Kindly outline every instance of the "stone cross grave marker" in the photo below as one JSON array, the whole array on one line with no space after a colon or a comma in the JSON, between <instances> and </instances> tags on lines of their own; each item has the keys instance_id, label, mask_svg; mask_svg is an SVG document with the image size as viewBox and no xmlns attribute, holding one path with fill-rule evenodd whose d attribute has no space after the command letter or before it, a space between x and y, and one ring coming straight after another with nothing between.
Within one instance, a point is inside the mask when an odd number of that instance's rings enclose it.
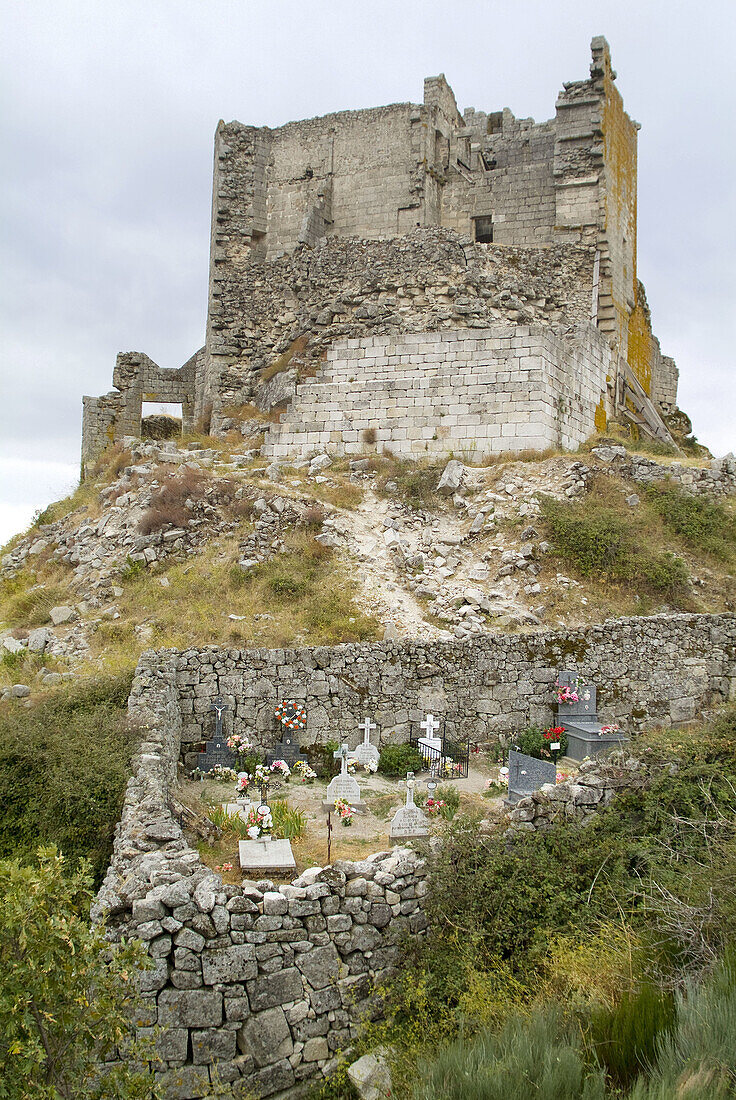
<instances>
[{"instance_id":1,"label":"stone cross grave marker","mask_svg":"<svg viewBox=\"0 0 736 1100\"><path fill-rule=\"evenodd\" d=\"M331 808L336 799L342 799L354 807L360 803L360 788L355 778L348 773L347 763L350 752L347 744L343 743L340 749L334 752L333 757L341 760L341 772L330 781L326 794L326 805Z\"/></svg>"},{"instance_id":2,"label":"stone cross grave marker","mask_svg":"<svg viewBox=\"0 0 736 1100\"><path fill-rule=\"evenodd\" d=\"M372 722L367 715L359 726L363 733L363 741L358 746L353 754L362 766L372 763L378 764L379 754L377 747L372 744L370 740L370 732L378 727Z\"/></svg>"},{"instance_id":3,"label":"stone cross grave marker","mask_svg":"<svg viewBox=\"0 0 736 1100\"><path fill-rule=\"evenodd\" d=\"M528 756L515 750L510 750L508 763L509 771L509 781L508 796L506 800L507 805L514 805L522 798L538 790L546 783L556 784L556 763Z\"/></svg>"},{"instance_id":4,"label":"stone cross grave marker","mask_svg":"<svg viewBox=\"0 0 736 1100\"><path fill-rule=\"evenodd\" d=\"M207 743L204 752L200 754L200 759L198 763L198 769L203 772L209 772L217 765L233 768L235 763L234 755L227 746L223 733L223 713L231 708L219 696L213 700L209 710L216 714L216 727L214 736Z\"/></svg>"},{"instance_id":5,"label":"stone cross grave marker","mask_svg":"<svg viewBox=\"0 0 736 1100\"><path fill-rule=\"evenodd\" d=\"M413 772L408 772L406 780L406 804L398 809L391 822L389 837L392 842L415 837L427 836L429 832L429 823L427 817L414 803L414 793L415 781Z\"/></svg>"}]
</instances>

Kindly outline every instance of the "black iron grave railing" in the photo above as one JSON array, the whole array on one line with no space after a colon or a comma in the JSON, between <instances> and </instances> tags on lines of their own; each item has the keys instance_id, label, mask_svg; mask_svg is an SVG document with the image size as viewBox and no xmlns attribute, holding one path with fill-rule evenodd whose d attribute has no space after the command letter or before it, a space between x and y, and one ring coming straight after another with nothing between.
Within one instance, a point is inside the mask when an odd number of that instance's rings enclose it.
<instances>
[{"instance_id":1,"label":"black iron grave railing","mask_svg":"<svg viewBox=\"0 0 736 1100\"><path fill-rule=\"evenodd\" d=\"M423 758L426 768L439 779L467 778L469 767L470 741L462 742L445 737L442 737L440 746L429 744L425 734L410 735L410 744L420 752Z\"/></svg>"}]
</instances>

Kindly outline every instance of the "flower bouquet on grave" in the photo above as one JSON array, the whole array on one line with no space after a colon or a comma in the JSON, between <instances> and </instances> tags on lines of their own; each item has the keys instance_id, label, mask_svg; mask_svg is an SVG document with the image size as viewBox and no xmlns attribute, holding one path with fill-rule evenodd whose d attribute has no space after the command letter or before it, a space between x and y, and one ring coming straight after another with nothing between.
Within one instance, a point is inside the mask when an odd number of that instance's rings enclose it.
<instances>
[{"instance_id":1,"label":"flower bouquet on grave","mask_svg":"<svg viewBox=\"0 0 736 1100\"><path fill-rule=\"evenodd\" d=\"M270 770L271 774L280 777L287 782L291 774L291 770L285 760L275 760L270 766Z\"/></svg>"},{"instance_id":2,"label":"flower bouquet on grave","mask_svg":"<svg viewBox=\"0 0 736 1100\"><path fill-rule=\"evenodd\" d=\"M263 764L260 764L256 766L252 776L253 781L260 787L265 784L267 786L271 781L272 777L272 773L269 767Z\"/></svg>"},{"instance_id":3,"label":"flower bouquet on grave","mask_svg":"<svg viewBox=\"0 0 736 1100\"><path fill-rule=\"evenodd\" d=\"M236 799L247 800L248 788L253 778L248 772L242 772L238 774L236 785Z\"/></svg>"},{"instance_id":4,"label":"flower bouquet on grave","mask_svg":"<svg viewBox=\"0 0 736 1100\"><path fill-rule=\"evenodd\" d=\"M351 826L353 822L353 816L356 810L343 799L337 798L334 803L335 812L339 817L343 826Z\"/></svg>"},{"instance_id":5,"label":"flower bouquet on grave","mask_svg":"<svg viewBox=\"0 0 736 1100\"><path fill-rule=\"evenodd\" d=\"M348 757L347 762L347 770L349 774L354 775L360 767L360 761L355 757Z\"/></svg>"},{"instance_id":6,"label":"flower bouquet on grave","mask_svg":"<svg viewBox=\"0 0 736 1100\"><path fill-rule=\"evenodd\" d=\"M270 835L273 827L273 820L270 808L266 806L260 806L258 807L252 807L246 820L246 829L248 837L253 840Z\"/></svg>"},{"instance_id":7,"label":"flower bouquet on grave","mask_svg":"<svg viewBox=\"0 0 736 1100\"><path fill-rule=\"evenodd\" d=\"M612 723L613 724L602 725L598 735L601 736L607 736L616 734L620 732L620 728L618 724Z\"/></svg>"},{"instance_id":8,"label":"flower bouquet on grave","mask_svg":"<svg viewBox=\"0 0 736 1100\"><path fill-rule=\"evenodd\" d=\"M442 809L446 806L446 802L442 800L438 800L428 796L426 803L426 811L431 815L437 815L441 813Z\"/></svg>"},{"instance_id":9,"label":"flower bouquet on grave","mask_svg":"<svg viewBox=\"0 0 736 1100\"><path fill-rule=\"evenodd\" d=\"M308 783L317 777L317 773L309 765L306 761L299 760L294 764L293 771L299 778L302 783Z\"/></svg>"},{"instance_id":10,"label":"flower bouquet on grave","mask_svg":"<svg viewBox=\"0 0 736 1100\"><path fill-rule=\"evenodd\" d=\"M366 773L376 773L378 769L378 762L374 760L369 760L364 763L363 768Z\"/></svg>"},{"instance_id":11,"label":"flower bouquet on grave","mask_svg":"<svg viewBox=\"0 0 736 1100\"><path fill-rule=\"evenodd\" d=\"M209 773L204 773L217 782L235 781L237 778L237 774L232 768L219 764L215 764Z\"/></svg>"},{"instance_id":12,"label":"flower bouquet on grave","mask_svg":"<svg viewBox=\"0 0 736 1100\"><path fill-rule=\"evenodd\" d=\"M557 703L575 703L579 701L579 678L576 678L575 683L571 685L564 684L560 685L559 681L555 682Z\"/></svg>"},{"instance_id":13,"label":"flower bouquet on grave","mask_svg":"<svg viewBox=\"0 0 736 1100\"><path fill-rule=\"evenodd\" d=\"M564 756L567 749L568 737L564 726L553 726L542 731L541 758L548 759L552 758L552 751L557 751ZM559 744L559 749L552 750L551 746Z\"/></svg>"},{"instance_id":14,"label":"flower bouquet on grave","mask_svg":"<svg viewBox=\"0 0 736 1100\"><path fill-rule=\"evenodd\" d=\"M253 751L254 746L243 734L237 733L232 733L226 740L227 746L230 750L238 759L241 764L245 762L245 757Z\"/></svg>"}]
</instances>

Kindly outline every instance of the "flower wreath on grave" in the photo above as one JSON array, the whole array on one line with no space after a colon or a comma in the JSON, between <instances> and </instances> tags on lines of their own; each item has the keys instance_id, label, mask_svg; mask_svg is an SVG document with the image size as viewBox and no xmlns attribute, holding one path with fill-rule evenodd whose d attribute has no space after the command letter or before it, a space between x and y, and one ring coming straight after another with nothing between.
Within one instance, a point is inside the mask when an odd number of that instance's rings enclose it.
<instances>
[{"instance_id":1,"label":"flower wreath on grave","mask_svg":"<svg viewBox=\"0 0 736 1100\"><path fill-rule=\"evenodd\" d=\"M599 736L606 736L614 734L620 732L620 728L618 724L613 723L601 726L599 733Z\"/></svg>"},{"instance_id":2,"label":"flower wreath on grave","mask_svg":"<svg viewBox=\"0 0 736 1100\"><path fill-rule=\"evenodd\" d=\"M353 822L352 820L355 812L354 808L351 806L343 799L339 798L335 800L334 805L335 811L340 818L343 826L351 826Z\"/></svg>"},{"instance_id":3,"label":"flower wreath on grave","mask_svg":"<svg viewBox=\"0 0 736 1100\"><path fill-rule=\"evenodd\" d=\"M274 714L277 719L286 728L290 730L297 730L306 728L307 717L305 708L293 700L283 701L275 708Z\"/></svg>"}]
</instances>

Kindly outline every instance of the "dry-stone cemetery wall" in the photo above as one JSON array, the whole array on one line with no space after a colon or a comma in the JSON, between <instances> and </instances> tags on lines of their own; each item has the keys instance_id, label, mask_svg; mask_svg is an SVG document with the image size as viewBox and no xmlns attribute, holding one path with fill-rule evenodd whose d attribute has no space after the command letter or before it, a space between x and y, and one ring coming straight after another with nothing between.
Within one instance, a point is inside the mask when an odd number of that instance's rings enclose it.
<instances>
[{"instance_id":1,"label":"dry-stone cemetery wall","mask_svg":"<svg viewBox=\"0 0 736 1100\"><path fill-rule=\"evenodd\" d=\"M129 702L130 717L141 723L144 738L128 786L110 867L93 909L93 919L105 915L113 933L133 935L145 941L154 966L141 975L140 1033L153 1039L160 1055L166 1095L176 1100L209 1095L212 1082L234 1083L234 1093L264 1097L287 1090L329 1069L337 1050L347 1045L361 1015L370 1010L372 983L387 976L394 959L396 937L403 932L419 934L427 923L421 907L427 882L423 860L411 850L398 848L355 863L338 861L327 868L307 871L291 885L277 887L270 881L226 886L188 845L171 811L171 788L176 775L181 721L173 661L151 653L141 660Z\"/></svg>"},{"instance_id":2,"label":"dry-stone cemetery wall","mask_svg":"<svg viewBox=\"0 0 736 1100\"><path fill-rule=\"evenodd\" d=\"M220 693L230 706L229 721L265 748L275 740L273 709L278 699L293 698L307 706L308 724L302 743L347 739L353 748L359 738L358 725L365 713L372 716L384 741L406 741L428 709L441 718L446 734L480 743L533 724L548 725L553 717L553 686L560 668L572 669L598 684L599 713L603 722L617 722L629 731L649 722L668 724L693 718L702 707L736 697L736 615L682 615L612 620L583 630L548 631L522 635L488 634L457 642L392 642L283 650L193 649L159 658L168 663L177 687L182 718L182 744L186 766L196 765L195 749L212 731L211 698Z\"/></svg>"}]
</instances>

